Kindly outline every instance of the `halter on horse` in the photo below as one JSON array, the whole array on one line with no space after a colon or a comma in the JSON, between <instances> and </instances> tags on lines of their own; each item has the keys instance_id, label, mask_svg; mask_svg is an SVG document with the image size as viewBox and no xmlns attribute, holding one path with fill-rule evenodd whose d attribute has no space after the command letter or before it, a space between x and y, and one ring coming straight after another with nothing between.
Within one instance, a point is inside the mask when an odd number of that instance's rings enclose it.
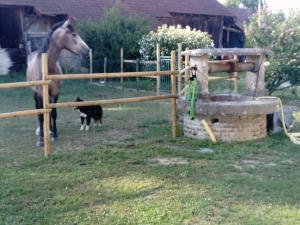
<instances>
[{"instance_id":1,"label":"halter on horse","mask_svg":"<svg viewBox=\"0 0 300 225\"><path fill-rule=\"evenodd\" d=\"M80 55L85 55L89 53L89 48L87 45L75 31L74 27L71 25L71 21L69 18L66 22L62 22L55 24L49 34L47 42L40 50L33 52L28 56L27 61L27 81L34 81L42 79L42 53L48 53L48 74L62 74L62 70L58 62L59 56L62 50L66 49L75 54ZM60 81L52 81L49 86L49 99L50 103L57 103L60 91ZM35 103L37 109L43 108L42 87L32 87ZM56 124L57 114L56 109L51 110L51 118L50 127L53 141L58 138ZM43 115L38 115L39 128L39 135L37 143L38 148L44 146L43 135Z\"/></svg>"}]
</instances>

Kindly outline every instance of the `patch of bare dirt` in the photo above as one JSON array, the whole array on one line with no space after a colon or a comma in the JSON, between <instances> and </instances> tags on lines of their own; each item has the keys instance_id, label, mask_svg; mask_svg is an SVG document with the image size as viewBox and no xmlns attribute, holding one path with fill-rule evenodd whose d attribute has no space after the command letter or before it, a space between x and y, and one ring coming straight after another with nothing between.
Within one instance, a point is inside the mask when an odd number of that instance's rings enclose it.
<instances>
[{"instance_id":1,"label":"patch of bare dirt","mask_svg":"<svg viewBox=\"0 0 300 225\"><path fill-rule=\"evenodd\" d=\"M164 166L171 165L183 165L188 164L188 161L186 159L180 158L156 158L149 160L155 165L160 165Z\"/></svg>"}]
</instances>

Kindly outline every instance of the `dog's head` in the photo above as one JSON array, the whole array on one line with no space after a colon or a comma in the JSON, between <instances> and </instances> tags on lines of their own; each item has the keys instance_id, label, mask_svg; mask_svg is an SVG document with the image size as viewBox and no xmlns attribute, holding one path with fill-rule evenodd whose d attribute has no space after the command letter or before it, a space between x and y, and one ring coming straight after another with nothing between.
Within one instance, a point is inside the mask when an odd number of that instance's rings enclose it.
<instances>
[{"instance_id":1,"label":"dog's head","mask_svg":"<svg viewBox=\"0 0 300 225\"><path fill-rule=\"evenodd\" d=\"M78 96L75 101L76 102L82 102L83 100L79 98L81 97ZM74 110L80 109L79 108L79 107L75 107Z\"/></svg>"}]
</instances>

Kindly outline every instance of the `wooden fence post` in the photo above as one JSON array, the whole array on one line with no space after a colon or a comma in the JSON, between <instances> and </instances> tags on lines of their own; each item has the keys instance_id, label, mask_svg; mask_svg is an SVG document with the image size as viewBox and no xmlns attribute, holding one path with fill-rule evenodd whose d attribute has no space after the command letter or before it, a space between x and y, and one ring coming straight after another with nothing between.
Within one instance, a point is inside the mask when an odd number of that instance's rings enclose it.
<instances>
[{"instance_id":1,"label":"wooden fence post","mask_svg":"<svg viewBox=\"0 0 300 225\"><path fill-rule=\"evenodd\" d=\"M161 58L160 57L160 44L157 43L156 48L156 58L157 72L160 72L161 68L160 67ZM160 95L161 79L161 77L159 76L157 76L157 95Z\"/></svg>"},{"instance_id":2,"label":"wooden fence post","mask_svg":"<svg viewBox=\"0 0 300 225\"><path fill-rule=\"evenodd\" d=\"M186 51L185 58L185 69L189 68L190 64L189 49L190 48L186 48L185 53ZM189 77L189 71L187 70L185 70L185 87L183 87L187 90L186 86L187 88ZM187 93L187 91L186 92L185 90L185 96Z\"/></svg>"},{"instance_id":3,"label":"wooden fence post","mask_svg":"<svg viewBox=\"0 0 300 225\"><path fill-rule=\"evenodd\" d=\"M124 71L124 50L125 49L121 48L120 53L120 57L121 69L121 73L125 72ZM123 90L123 81L124 81L122 76L120 81L121 83L121 87Z\"/></svg>"},{"instance_id":4,"label":"wooden fence post","mask_svg":"<svg viewBox=\"0 0 300 225\"><path fill-rule=\"evenodd\" d=\"M104 60L103 70L105 70L102 72L107 73L107 57L105 57ZM105 86L106 86L107 78L105 78L104 81L105 82Z\"/></svg>"},{"instance_id":5,"label":"wooden fence post","mask_svg":"<svg viewBox=\"0 0 300 225\"><path fill-rule=\"evenodd\" d=\"M178 71L181 71L182 67L182 55L181 57L182 49L182 43L178 43ZM178 94L179 96L182 88L182 76L180 72L178 75Z\"/></svg>"},{"instance_id":6,"label":"wooden fence post","mask_svg":"<svg viewBox=\"0 0 300 225\"><path fill-rule=\"evenodd\" d=\"M93 72L93 56L92 49L90 49L89 52L89 56L90 66L89 64L90 68L89 69L91 75ZM93 82L93 79L90 79L90 82Z\"/></svg>"},{"instance_id":7,"label":"wooden fence post","mask_svg":"<svg viewBox=\"0 0 300 225\"><path fill-rule=\"evenodd\" d=\"M239 81L236 77L233 82L234 82L234 90L237 94L238 90ZM234 60L237 61L239 60L237 55L234 55ZM234 72L234 76L237 77L238 77L238 73L236 72Z\"/></svg>"},{"instance_id":8,"label":"wooden fence post","mask_svg":"<svg viewBox=\"0 0 300 225\"><path fill-rule=\"evenodd\" d=\"M139 60L137 57L136 62L136 72L139 72ZM136 77L136 80L137 92L139 92L139 77Z\"/></svg>"},{"instance_id":9,"label":"wooden fence post","mask_svg":"<svg viewBox=\"0 0 300 225\"><path fill-rule=\"evenodd\" d=\"M175 51L172 51L171 54L171 71L172 95L174 96L172 99L172 134L173 138L176 138L177 134L177 111L176 113L177 107L176 102L176 98L175 96L177 95L176 86L176 74L177 76L176 67L176 55Z\"/></svg>"},{"instance_id":10,"label":"wooden fence post","mask_svg":"<svg viewBox=\"0 0 300 225\"><path fill-rule=\"evenodd\" d=\"M44 115L44 153L45 157L46 157L50 156L51 152L50 139L50 112L48 111L49 112L44 112L43 117ZM42 80L45 81L46 81L46 77L48 76L48 55L44 53L43 55L42 53ZM43 92L43 109L50 109L48 108L49 100L49 84L45 84L42 86Z\"/></svg>"}]
</instances>

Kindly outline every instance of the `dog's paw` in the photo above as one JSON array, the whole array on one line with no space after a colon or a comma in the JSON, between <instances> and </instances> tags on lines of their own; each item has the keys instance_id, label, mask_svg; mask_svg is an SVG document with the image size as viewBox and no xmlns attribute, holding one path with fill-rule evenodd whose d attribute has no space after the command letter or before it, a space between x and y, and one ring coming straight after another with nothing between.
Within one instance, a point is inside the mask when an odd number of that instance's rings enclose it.
<instances>
[{"instance_id":1,"label":"dog's paw","mask_svg":"<svg viewBox=\"0 0 300 225\"><path fill-rule=\"evenodd\" d=\"M85 131L89 131L90 129L91 128L87 125L85 128Z\"/></svg>"},{"instance_id":2,"label":"dog's paw","mask_svg":"<svg viewBox=\"0 0 300 225\"><path fill-rule=\"evenodd\" d=\"M81 124L80 131L82 131L86 128L84 127L86 126L82 125Z\"/></svg>"}]
</instances>

